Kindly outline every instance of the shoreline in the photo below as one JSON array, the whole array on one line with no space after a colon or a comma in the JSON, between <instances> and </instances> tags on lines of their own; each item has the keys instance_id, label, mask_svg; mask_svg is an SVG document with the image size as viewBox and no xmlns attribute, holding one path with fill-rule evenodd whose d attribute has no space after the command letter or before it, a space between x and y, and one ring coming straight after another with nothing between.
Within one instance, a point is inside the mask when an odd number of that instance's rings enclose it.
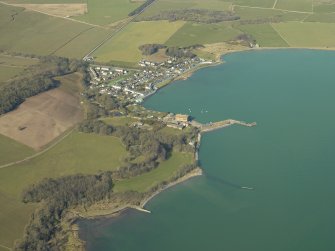
<instances>
[{"instance_id":1,"label":"shoreline","mask_svg":"<svg viewBox=\"0 0 335 251\"><path fill-rule=\"evenodd\" d=\"M129 209L134 209L141 212L150 213L152 212L144 208L147 204L152 199L158 195L162 192L174 186L190 179L194 177L203 175L203 171L199 166L188 173L174 181L169 183L161 188L154 192L150 195L142 199L139 206L130 205L126 205L112 209L108 213L104 214L98 214L86 217L84 216L77 215L78 217L71 226L78 226L76 222L79 220L92 219L92 220L103 217L110 218L114 218L120 216L121 213ZM223 56L234 53L244 52L251 51L274 50L287 50L291 49L312 50L335 51L335 48L313 47L272 47L248 48L247 47L243 48L223 51L217 58L217 60L210 64L203 64L193 68L186 72L168 81L165 84L158 88L156 92L151 95L153 95L165 87L179 80L185 80L192 76L195 72L201 69L205 68L219 65L225 63ZM198 140L197 145L195 152L195 158L197 162L199 159L199 150L201 143L202 132L200 132L198 136ZM78 233L78 240L86 244L86 241L80 238ZM143 98L142 104L150 96ZM250 188L245 187L246 190ZM80 232L80 230L77 231Z\"/></svg>"}]
</instances>

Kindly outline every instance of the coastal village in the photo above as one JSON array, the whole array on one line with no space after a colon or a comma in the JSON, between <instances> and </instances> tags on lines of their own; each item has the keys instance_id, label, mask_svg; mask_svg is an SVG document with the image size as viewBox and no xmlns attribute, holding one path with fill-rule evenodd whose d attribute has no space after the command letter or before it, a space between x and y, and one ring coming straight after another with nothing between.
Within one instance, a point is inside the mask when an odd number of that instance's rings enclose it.
<instances>
[{"instance_id":1,"label":"coastal village","mask_svg":"<svg viewBox=\"0 0 335 251\"><path fill-rule=\"evenodd\" d=\"M126 100L130 103L135 104L141 103L145 98L153 94L161 87L184 74L204 65L209 65L213 63L212 61L207 61L198 57L192 58L172 58L160 63L143 60L139 61L139 69L125 69L117 67L94 65L90 66L89 70L91 78L90 87L92 89L98 89L101 94L106 93L120 100Z\"/></svg>"}]
</instances>

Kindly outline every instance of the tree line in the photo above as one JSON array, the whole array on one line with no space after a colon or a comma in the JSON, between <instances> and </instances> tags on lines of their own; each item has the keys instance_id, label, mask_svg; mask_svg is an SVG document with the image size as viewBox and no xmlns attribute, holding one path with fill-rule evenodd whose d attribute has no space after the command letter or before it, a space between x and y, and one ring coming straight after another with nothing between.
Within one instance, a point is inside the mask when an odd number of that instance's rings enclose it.
<instances>
[{"instance_id":1,"label":"tree line","mask_svg":"<svg viewBox=\"0 0 335 251\"><path fill-rule=\"evenodd\" d=\"M57 235L62 229L60 223L65 213L66 209L79 205L86 206L110 197L113 185L112 177L110 172L105 172L98 175L75 175L67 176L55 179L43 179L40 183L31 186L24 190L22 196L22 202L28 203L44 202L42 207L35 211L31 218L29 223L26 227L23 239L15 243L15 250L23 250L27 251L34 250L38 251L53 250L63 250L63 245L67 241L61 238L59 239Z\"/></svg>"},{"instance_id":2,"label":"tree line","mask_svg":"<svg viewBox=\"0 0 335 251\"><path fill-rule=\"evenodd\" d=\"M235 21L241 18L231 11L221 11L201 9L180 9L178 10L165 10L151 16L138 17L135 21L150 21L163 20L176 21L180 20L201 23L217 23L227 21Z\"/></svg>"}]
</instances>

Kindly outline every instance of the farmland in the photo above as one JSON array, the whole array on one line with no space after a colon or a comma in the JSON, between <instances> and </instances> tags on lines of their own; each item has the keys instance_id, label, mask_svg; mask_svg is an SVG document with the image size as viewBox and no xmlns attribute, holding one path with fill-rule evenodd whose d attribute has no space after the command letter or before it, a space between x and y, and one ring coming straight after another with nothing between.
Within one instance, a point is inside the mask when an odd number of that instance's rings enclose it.
<instances>
[{"instance_id":1,"label":"farmland","mask_svg":"<svg viewBox=\"0 0 335 251\"><path fill-rule=\"evenodd\" d=\"M76 75L72 79L70 74L69 78L74 82L67 83L65 77L63 87L48 91L27 99L24 103L20 105L17 109L6 114L0 118L0 133L37 150L49 143L67 130L83 119L82 109L79 102L78 91L73 96L74 91L71 93L67 92L71 87L76 89L77 82L79 82L80 76Z\"/></svg>"},{"instance_id":2,"label":"farmland","mask_svg":"<svg viewBox=\"0 0 335 251\"><path fill-rule=\"evenodd\" d=\"M36 60L31 58L17 57L8 55L0 54L0 86L2 81L3 82L4 82L12 78L17 76L26 68L31 65L38 63L38 60Z\"/></svg>"},{"instance_id":3,"label":"farmland","mask_svg":"<svg viewBox=\"0 0 335 251\"><path fill-rule=\"evenodd\" d=\"M0 49L11 52L17 52L29 54L44 55L54 54L59 55L80 58L105 38L110 31L106 29L95 27L89 25L60 18L53 17L43 14L31 11L25 10L23 8L8 6L0 4L0 32L7 35L0 37Z\"/></svg>"},{"instance_id":4,"label":"farmland","mask_svg":"<svg viewBox=\"0 0 335 251\"><path fill-rule=\"evenodd\" d=\"M127 18L130 12L135 9L143 3L142 1L136 1L112 0L97 0L93 1L88 1L88 12L83 15L75 17L75 19L83 21L94 24L103 25L108 25L114 22Z\"/></svg>"},{"instance_id":5,"label":"farmland","mask_svg":"<svg viewBox=\"0 0 335 251\"><path fill-rule=\"evenodd\" d=\"M97 50L94 54L96 61L101 62L117 61L134 62L134 63L138 61L142 58L140 50L137 48L141 45L151 43L157 43L164 44L177 30L183 26L185 22L180 21L174 22L161 21L155 22L137 22L129 24L122 32L116 35L113 39L108 42L102 47Z\"/></svg>"},{"instance_id":6,"label":"farmland","mask_svg":"<svg viewBox=\"0 0 335 251\"><path fill-rule=\"evenodd\" d=\"M166 45L171 46L188 46L196 44L207 44L227 41L232 40L241 33L240 31L235 29L229 25L221 23L217 24L206 24L186 23L183 27L176 32L166 43Z\"/></svg>"},{"instance_id":7,"label":"farmland","mask_svg":"<svg viewBox=\"0 0 335 251\"><path fill-rule=\"evenodd\" d=\"M37 182L45 177L55 177L79 173L88 174L93 174L103 170L111 170L116 168L121 165L123 159L127 154L120 141L116 137L94 135L78 133L73 133L56 146L47 152L27 162L21 164L0 169L0 202L1 206L0 221L1 222L0 229L0 244L11 247L14 239L21 237L23 229L29 218L35 206L23 204L20 200L20 195L23 189L28 185Z\"/></svg>"},{"instance_id":8,"label":"farmland","mask_svg":"<svg viewBox=\"0 0 335 251\"><path fill-rule=\"evenodd\" d=\"M17 142L17 141L11 139L0 134L0 149L1 155L0 162L0 166L9 163L23 159L26 157L30 156L36 152L33 149L26 146Z\"/></svg>"},{"instance_id":9,"label":"farmland","mask_svg":"<svg viewBox=\"0 0 335 251\"><path fill-rule=\"evenodd\" d=\"M284 23L272 24L273 28L286 40L289 46L296 47L330 47L335 48L335 24L329 23L312 23L290 22L288 23Z\"/></svg>"}]
</instances>

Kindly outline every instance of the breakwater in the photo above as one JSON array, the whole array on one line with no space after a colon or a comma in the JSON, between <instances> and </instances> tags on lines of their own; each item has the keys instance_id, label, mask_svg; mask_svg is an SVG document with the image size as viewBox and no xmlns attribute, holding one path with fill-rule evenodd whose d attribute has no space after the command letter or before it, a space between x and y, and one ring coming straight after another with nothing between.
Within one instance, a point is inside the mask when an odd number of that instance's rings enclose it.
<instances>
[{"instance_id":1,"label":"breakwater","mask_svg":"<svg viewBox=\"0 0 335 251\"><path fill-rule=\"evenodd\" d=\"M249 123L232 119L229 119L225 120L216 122L212 122L204 124L200 123L196 121L192 121L191 124L199 129L202 133L209 132L223 128L233 125L239 125L248 127L252 127L257 125L257 123L255 122Z\"/></svg>"}]
</instances>

